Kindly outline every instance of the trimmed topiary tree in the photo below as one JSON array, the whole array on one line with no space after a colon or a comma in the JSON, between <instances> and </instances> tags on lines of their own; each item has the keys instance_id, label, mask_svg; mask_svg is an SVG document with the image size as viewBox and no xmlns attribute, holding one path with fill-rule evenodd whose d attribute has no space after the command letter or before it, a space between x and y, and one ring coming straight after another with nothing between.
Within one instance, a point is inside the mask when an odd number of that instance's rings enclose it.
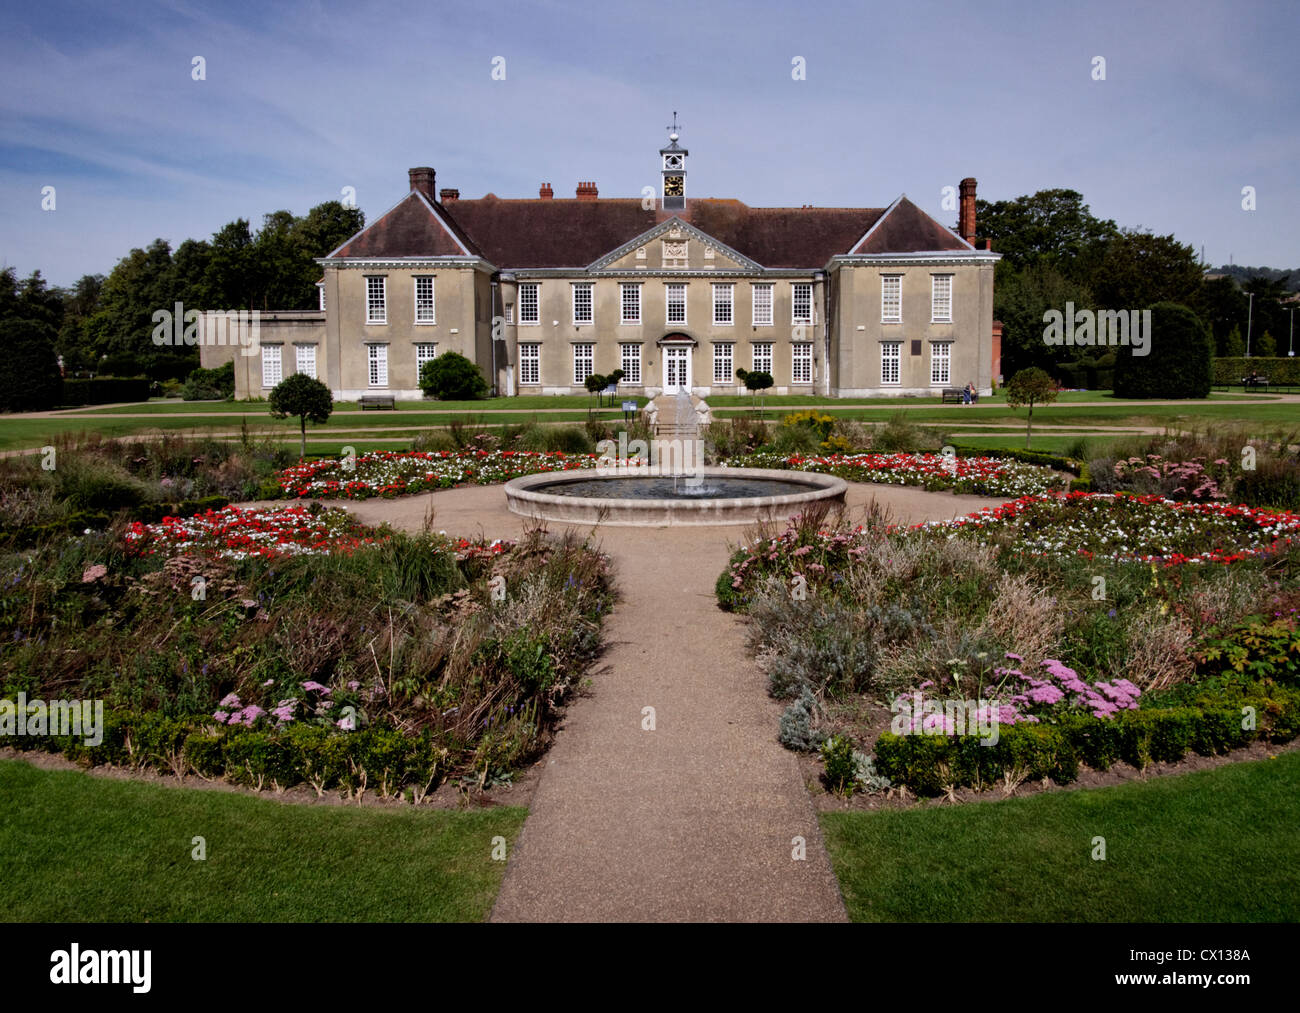
<instances>
[{"instance_id":1,"label":"trimmed topiary tree","mask_svg":"<svg viewBox=\"0 0 1300 1013\"><path fill-rule=\"evenodd\" d=\"M1177 303L1163 302L1151 306L1151 332L1148 336L1149 355L1135 356L1132 348L1119 347L1115 370L1114 396L1125 398L1205 398L1210 393L1214 345L1211 331L1190 308Z\"/></svg>"},{"instance_id":2,"label":"trimmed topiary tree","mask_svg":"<svg viewBox=\"0 0 1300 1013\"><path fill-rule=\"evenodd\" d=\"M332 396L329 388L322 382L301 373L295 373L285 379L272 390L269 399L270 412L273 417L283 419L292 416L300 418L300 457L305 457L305 429L308 421L317 424L325 423L333 410Z\"/></svg>"},{"instance_id":3,"label":"trimmed topiary tree","mask_svg":"<svg viewBox=\"0 0 1300 1013\"><path fill-rule=\"evenodd\" d=\"M1028 406L1026 449L1029 449L1032 432L1032 415L1035 404L1045 405L1054 402L1057 396L1056 382L1044 371L1036 366L1016 372L1006 386L1006 399L1008 406L1014 409L1023 406Z\"/></svg>"},{"instance_id":4,"label":"trimmed topiary tree","mask_svg":"<svg viewBox=\"0 0 1300 1013\"><path fill-rule=\"evenodd\" d=\"M774 386L774 378L766 372L736 370L736 375L744 384L746 388L753 394L758 394ZM760 397L760 417L762 413L762 401Z\"/></svg>"},{"instance_id":5,"label":"trimmed topiary tree","mask_svg":"<svg viewBox=\"0 0 1300 1013\"><path fill-rule=\"evenodd\" d=\"M59 405L62 395L62 379L55 350L56 332L48 324L35 320L7 317L0 321L0 346L4 347L0 360L0 411L35 411L52 409Z\"/></svg>"},{"instance_id":6,"label":"trimmed topiary tree","mask_svg":"<svg viewBox=\"0 0 1300 1013\"><path fill-rule=\"evenodd\" d=\"M461 354L454 352L445 352L424 364L420 372L419 385L424 394L440 400L475 400L483 397L488 389L487 383L477 365Z\"/></svg>"}]
</instances>

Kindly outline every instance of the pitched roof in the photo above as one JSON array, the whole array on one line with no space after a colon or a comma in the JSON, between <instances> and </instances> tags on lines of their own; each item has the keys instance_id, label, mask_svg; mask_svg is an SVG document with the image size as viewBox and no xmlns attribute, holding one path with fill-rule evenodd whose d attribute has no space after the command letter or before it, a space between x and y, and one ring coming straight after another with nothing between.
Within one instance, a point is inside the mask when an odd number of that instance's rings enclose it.
<instances>
[{"instance_id":1,"label":"pitched roof","mask_svg":"<svg viewBox=\"0 0 1300 1013\"><path fill-rule=\"evenodd\" d=\"M437 212L429 201L416 191L411 191L392 208L331 253L330 257L351 258L372 258L434 256L453 256L479 252L445 215Z\"/></svg>"},{"instance_id":2,"label":"pitched roof","mask_svg":"<svg viewBox=\"0 0 1300 1013\"><path fill-rule=\"evenodd\" d=\"M967 251L974 249L951 230L943 227L903 195L883 213L852 250L854 254L912 253L942 251Z\"/></svg>"},{"instance_id":3,"label":"pitched roof","mask_svg":"<svg viewBox=\"0 0 1300 1013\"><path fill-rule=\"evenodd\" d=\"M333 253L332 257L383 258L477 254L501 269L582 268L673 217L680 217L705 233L767 268L822 268L835 254L971 249L962 240L903 197L888 208L752 208L737 199L689 198L685 211L645 210L640 198L558 199L502 199L493 195L436 205L414 191Z\"/></svg>"}]
</instances>

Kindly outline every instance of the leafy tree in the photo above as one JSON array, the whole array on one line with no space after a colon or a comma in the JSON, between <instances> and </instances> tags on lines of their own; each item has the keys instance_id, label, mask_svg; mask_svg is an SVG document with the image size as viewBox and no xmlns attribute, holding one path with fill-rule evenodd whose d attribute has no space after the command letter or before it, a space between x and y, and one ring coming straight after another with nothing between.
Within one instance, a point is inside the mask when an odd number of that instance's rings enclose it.
<instances>
[{"instance_id":1,"label":"leafy tree","mask_svg":"<svg viewBox=\"0 0 1300 1013\"><path fill-rule=\"evenodd\" d=\"M56 333L53 326L45 320L24 318L11 315L0 317L0 341L5 351L0 357L0 411L34 411L51 409L59 404L62 392L62 381L55 350Z\"/></svg>"},{"instance_id":2,"label":"leafy tree","mask_svg":"<svg viewBox=\"0 0 1300 1013\"><path fill-rule=\"evenodd\" d=\"M1230 353L1227 348L1230 336L1235 330L1239 336L1244 330L1248 308L1248 299L1232 278L1222 277L1213 279L1203 280L1195 297L1189 305L1211 328L1215 338L1217 354L1221 355L1244 354L1244 338L1242 342L1242 352Z\"/></svg>"},{"instance_id":3,"label":"leafy tree","mask_svg":"<svg viewBox=\"0 0 1300 1013\"><path fill-rule=\"evenodd\" d=\"M1086 277L1099 308L1122 310L1147 307L1163 300L1186 304L1196 297L1203 284L1203 272L1192 247L1178 242L1173 235L1158 236L1148 232L1125 229L1102 246L1098 261Z\"/></svg>"},{"instance_id":4,"label":"leafy tree","mask_svg":"<svg viewBox=\"0 0 1300 1013\"><path fill-rule=\"evenodd\" d=\"M1033 367L1016 372L1006 387L1006 403L1013 409L1023 406L1028 406L1026 442L1026 449L1029 449L1032 432L1032 416L1035 404L1048 405L1057 399L1057 389L1055 381L1043 370Z\"/></svg>"},{"instance_id":5,"label":"leafy tree","mask_svg":"<svg viewBox=\"0 0 1300 1013\"><path fill-rule=\"evenodd\" d=\"M1277 353L1277 348L1276 341L1270 332L1267 331L1259 338L1255 348L1252 349L1252 355L1256 355L1262 357L1274 357Z\"/></svg>"},{"instance_id":6,"label":"leafy tree","mask_svg":"<svg viewBox=\"0 0 1300 1013\"><path fill-rule=\"evenodd\" d=\"M300 418L300 457L305 457L305 432L307 423L321 424L327 421L333 410L332 396L329 388L323 382L301 373L296 373L286 378L273 389L269 398L270 415L280 420L291 416Z\"/></svg>"},{"instance_id":7,"label":"leafy tree","mask_svg":"<svg viewBox=\"0 0 1300 1013\"><path fill-rule=\"evenodd\" d=\"M994 316L1003 323L1002 353L1004 374L1008 376L1021 369L1035 367L1050 370L1061 361L1077 354L1075 349L1063 346L1049 346L1044 339L1044 315L1049 308L1064 313L1068 301L1078 308L1090 307L1094 300L1089 289L1067 278L1055 267L1047 263L1036 263L1018 271L1002 262L996 270L994 297Z\"/></svg>"},{"instance_id":8,"label":"leafy tree","mask_svg":"<svg viewBox=\"0 0 1300 1013\"><path fill-rule=\"evenodd\" d=\"M1240 326L1233 326L1224 343L1221 354L1225 357L1245 357L1245 341Z\"/></svg>"},{"instance_id":9,"label":"leafy tree","mask_svg":"<svg viewBox=\"0 0 1300 1013\"><path fill-rule=\"evenodd\" d=\"M1149 353L1144 356L1132 355L1132 349L1121 349L1115 368L1115 396L1127 398L1205 398L1209 394L1212 375L1213 343L1209 330L1192 310L1181 304L1162 302L1151 307L1151 331L1149 337Z\"/></svg>"},{"instance_id":10,"label":"leafy tree","mask_svg":"<svg viewBox=\"0 0 1300 1013\"><path fill-rule=\"evenodd\" d=\"M976 200L976 218L979 237L992 240L993 249L1003 255L1003 262L1017 270L1034 263L1045 262L1070 277L1079 263L1085 261L1100 243L1118 234L1115 221L1096 219L1078 191L1066 189L1050 189L1010 200L993 202Z\"/></svg>"},{"instance_id":11,"label":"leafy tree","mask_svg":"<svg viewBox=\"0 0 1300 1013\"><path fill-rule=\"evenodd\" d=\"M774 386L774 378L766 372L736 370L736 376L741 379L747 389L753 394L758 394ZM759 409L761 417L763 407L763 399L759 397Z\"/></svg>"},{"instance_id":12,"label":"leafy tree","mask_svg":"<svg viewBox=\"0 0 1300 1013\"><path fill-rule=\"evenodd\" d=\"M598 395L603 389L609 385L609 379L604 375L592 373L585 379L585 386L589 393Z\"/></svg>"},{"instance_id":13,"label":"leafy tree","mask_svg":"<svg viewBox=\"0 0 1300 1013\"><path fill-rule=\"evenodd\" d=\"M418 383L425 395L441 400L471 400L483 397L488 389L487 383L477 365L459 353L445 352L423 365Z\"/></svg>"}]
</instances>

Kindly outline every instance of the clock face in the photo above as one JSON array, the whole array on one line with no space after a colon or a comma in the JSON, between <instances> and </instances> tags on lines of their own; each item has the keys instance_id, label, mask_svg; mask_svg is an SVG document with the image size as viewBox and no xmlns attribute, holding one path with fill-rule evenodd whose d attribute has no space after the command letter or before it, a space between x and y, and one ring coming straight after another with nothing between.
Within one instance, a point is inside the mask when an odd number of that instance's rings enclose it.
<instances>
[{"instance_id":1,"label":"clock face","mask_svg":"<svg viewBox=\"0 0 1300 1013\"><path fill-rule=\"evenodd\" d=\"M679 176L665 176L663 192L665 196L682 196L684 192L683 177Z\"/></svg>"}]
</instances>

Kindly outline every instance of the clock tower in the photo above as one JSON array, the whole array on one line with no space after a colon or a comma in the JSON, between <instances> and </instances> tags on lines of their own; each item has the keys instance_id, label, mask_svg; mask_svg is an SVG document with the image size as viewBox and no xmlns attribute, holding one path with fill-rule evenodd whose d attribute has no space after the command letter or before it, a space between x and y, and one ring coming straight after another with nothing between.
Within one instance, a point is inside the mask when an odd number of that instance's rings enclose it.
<instances>
[{"instance_id":1,"label":"clock tower","mask_svg":"<svg viewBox=\"0 0 1300 1013\"><path fill-rule=\"evenodd\" d=\"M678 211L685 209L685 184L686 174L685 161L688 151L678 145L679 134L675 111L673 123L669 128L669 146L660 149L661 160L663 209Z\"/></svg>"}]
</instances>

